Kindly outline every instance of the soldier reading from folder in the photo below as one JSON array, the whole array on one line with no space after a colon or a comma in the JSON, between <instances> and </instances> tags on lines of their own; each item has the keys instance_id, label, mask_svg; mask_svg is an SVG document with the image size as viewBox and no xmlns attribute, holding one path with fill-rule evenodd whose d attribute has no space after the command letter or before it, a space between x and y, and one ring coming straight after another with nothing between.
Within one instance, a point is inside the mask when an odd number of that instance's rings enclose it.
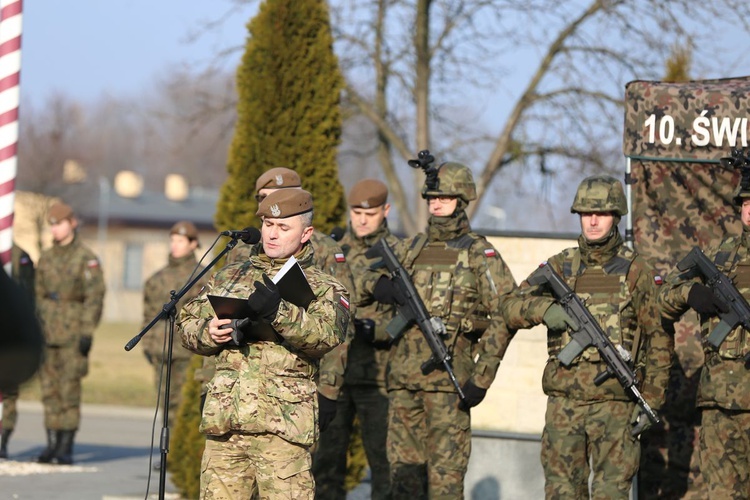
<instances>
[{"instance_id":1,"label":"soldier reading from folder","mask_svg":"<svg viewBox=\"0 0 750 500\"><path fill-rule=\"evenodd\" d=\"M310 471L311 463L310 448L318 438L318 414L315 379L320 358L342 342L349 320L347 291L337 280L312 266L313 253L308 242L312 231L313 202L310 193L300 189L275 191L261 202L257 213L262 219L262 242L254 246L248 260L224 267L214 275L200 295L183 307L179 321L184 346L194 352L215 358L216 372L209 384L200 429L207 437L201 471L201 498L226 499L253 498L314 498L314 482ZM292 255L302 266L315 297L305 309L285 300L271 279ZM207 294L245 298L253 315L239 347L230 342L233 329L227 327L231 320L217 318L207 298ZM253 324L270 325L279 336L274 341L258 340L253 337Z\"/></svg>"}]
</instances>

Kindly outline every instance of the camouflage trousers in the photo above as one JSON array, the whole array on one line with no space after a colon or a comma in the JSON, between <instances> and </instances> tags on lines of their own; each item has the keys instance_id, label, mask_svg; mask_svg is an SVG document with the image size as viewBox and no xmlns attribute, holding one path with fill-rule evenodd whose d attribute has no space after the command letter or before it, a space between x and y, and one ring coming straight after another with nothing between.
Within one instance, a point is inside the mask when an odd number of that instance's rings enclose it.
<instances>
[{"instance_id":1,"label":"camouflage trousers","mask_svg":"<svg viewBox=\"0 0 750 500\"><path fill-rule=\"evenodd\" d=\"M310 470L311 460L309 448L293 443L271 434L251 434L229 433L221 437L207 436L201 467L200 488L200 499L205 500L290 499L313 499L315 486Z\"/></svg>"},{"instance_id":2,"label":"camouflage trousers","mask_svg":"<svg viewBox=\"0 0 750 500\"><path fill-rule=\"evenodd\" d=\"M541 458L545 476L545 496L549 499L628 499L633 477L637 473L640 455L640 443L630 436L630 418L634 408L634 403L619 401L585 402L550 396L548 400L543 433ZM590 473L593 477L589 496L588 484Z\"/></svg>"},{"instance_id":3,"label":"camouflage trousers","mask_svg":"<svg viewBox=\"0 0 750 500\"><path fill-rule=\"evenodd\" d=\"M470 413L458 409L459 399L457 393L414 391L402 389L389 391L389 413L387 449L391 472L392 498L413 500L424 499L464 499L463 486L471 449Z\"/></svg>"},{"instance_id":4,"label":"camouflage trousers","mask_svg":"<svg viewBox=\"0 0 750 500\"><path fill-rule=\"evenodd\" d=\"M80 354L77 344L70 346L47 346L42 364L39 373L45 418L45 428L53 430L77 430L80 423L81 380L88 372L88 358Z\"/></svg>"},{"instance_id":5,"label":"camouflage trousers","mask_svg":"<svg viewBox=\"0 0 750 500\"><path fill-rule=\"evenodd\" d=\"M10 390L2 394L2 420L0 423L0 427L4 430L13 430L17 420L17 410L18 388L13 389L15 390Z\"/></svg>"},{"instance_id":6,"label":"camouflage trousers","mask_svg":"<svg viewBox=\"0 0 750 500\"><path fill-rule=\"evenodd\" d=\"M724 499L750 499L750 411L735 411L716 408L704 408L702 414L702 422L699 451L701 472L706 482L709 498Z\"/></svg>"},{"instance_id":7,"label":"camouflage trousers","mask_svg":"<svg viewBox=\"0 0 750 500\"><path fill-rule=\"evenodd\" d=\"M171 366L170 377L168 416L168 424L170 428L174 428L174 423L182 398L182 389L186 381L186 375L190 362L190 358L173 358ZM164 396L163 391L166 380L166 356L162 357L161 352L157 355L152 354L147 358L154 371L154 379L156 391L159 396L160 408L164 411Z\"/></svg>"},{"instance_id":8,"label":"camouflage trousers","mask_svg":"<svg viewBox=\"0 0 750 500\"><path fill-rule=\"evenodd\" d=\"M378 500L389 498L390 490L389 465L386 450L386 443L388 420L388 398L383 388L372 385L361 385L353 386L343 385L338 398L336 417L325 432L321 433L317 448L313 457L313 473L316 485L316 499L337 500L346 500L346 492L344 486L347 470L347 452L355 418L358 417L365 451L371 472L371 499Z\"/></svg>"}]
</instances>

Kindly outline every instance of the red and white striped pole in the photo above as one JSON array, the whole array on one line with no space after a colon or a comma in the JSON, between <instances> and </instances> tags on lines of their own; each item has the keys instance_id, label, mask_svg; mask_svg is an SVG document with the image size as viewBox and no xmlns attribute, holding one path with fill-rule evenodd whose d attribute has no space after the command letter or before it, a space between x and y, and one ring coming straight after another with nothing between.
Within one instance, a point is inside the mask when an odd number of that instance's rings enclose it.
<instances>
[{"instance_id":1,"label":"red and white striped pole","mask_svg":"<svg viewBox=\"0 0 750 500\"><path fill-rule=\"evenodd\" d=\"M0 0L0 261L7 271L10 271L15 192L15 182L17 170L17 150L19 130L18 124L20 67L21 60L22 0Z\"/></svg>"}]
</instances>

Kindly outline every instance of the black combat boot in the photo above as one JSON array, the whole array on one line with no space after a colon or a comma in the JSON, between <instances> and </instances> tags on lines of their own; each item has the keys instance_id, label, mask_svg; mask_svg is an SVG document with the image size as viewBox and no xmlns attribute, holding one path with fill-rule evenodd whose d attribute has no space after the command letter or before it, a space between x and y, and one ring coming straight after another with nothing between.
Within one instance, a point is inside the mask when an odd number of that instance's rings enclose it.
<instances>
[{"instance_id":1,"label":"black combat boot","mask_svg":"<svg viewBox=\"0 0 750 500\"><path fill-rule=\"evenodd\" d=\"M0 438L0 459L8 458L8 446L9 438L12 432L12 429L3 429Z\"/></svg>"},{"instance_id":2,"label":"black combat boot","mask_svg":"<svg viewBox=\"0 0 750 500\"><path fill-rule=\"evenodd\" d=\"M73 465L73 443L76 430L62 430L58 438L57 448L55 453L51 460L51 463L61 465Z\"/></svg>"},{"instance_id":3,"label":"black combat boot","mask_svg":"<svg viewBox=\"0 0 750 500\"><path fill-rule=\"evenodd\" d=\"M60 431L57 430L47 429L47 442L48 440L47 448L39 455L38 460L39 463L49 463L56 452L58 444L59 436Z\"/></svg>"}]
</instances>

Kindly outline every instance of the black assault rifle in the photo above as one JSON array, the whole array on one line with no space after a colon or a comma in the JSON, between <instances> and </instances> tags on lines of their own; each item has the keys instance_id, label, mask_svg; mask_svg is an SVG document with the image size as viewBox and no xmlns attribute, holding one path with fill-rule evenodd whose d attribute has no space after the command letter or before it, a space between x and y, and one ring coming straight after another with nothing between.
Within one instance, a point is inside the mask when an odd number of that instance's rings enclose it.
<instances>
[{"instance_id":1,"label":"black assault rifle","mask_svg":"<svg viewBox=\"0 0 750 500\"><path fill-rule=\"evenodd\" d=\"M710 287L715 297L724 303L730 308L728 312L718 314L720 321L707 338L707 342L712 346L717 349L732 330L741 324L745 329L750 330L750 305L727 276L723 274L709 258L698 247L694 247L676 266L682 272L693 268L701 276L707 286ZM745 357L745 361L750 361L750 353Z\"/></svg>"},{"instance_id":2,"label":"black assault rifle","mask_svg":"<svg viewBox=\"0 0 750 500\"><path fill-rule=\"evenodd\" d=\"M369 258L380 257L388 270L392 281L397 285L405 300L405 305L398 304L398 313L389 323L386 328L387 333L395 340L405 333L406 329L415 322L419 327L432 352L431 358L421 365L422 374L427 374L442 365L458 393L459 397L463 401L465 396L456 378L451 365L452 356L443 342L443 338L446 334L446 329L441 319L437 317L430 316L422 300L418 294L409 276L384 238L380 240L364 254Z\"/></svg>"},{"instance_id":3,"label":"black assault rifle","mask_svg":"<svg viewBox=\"0 0 750 500\"><path fill-rule=\"evenodd\" d=\"M587 309L582 301L550 265L545 265L535 271L527 280L531 285L548 285L558 303L578 324L578 328L571 333L572 340L561 350L557 357L564 366L568 367L577 356L590 346L594 346L606 364L606 370L595 377L594 383L598 386L611 377L615 376L620 384L628 395L641 409L653 424L657 424L661 421L654 411L644 399L637 387L637 378L635 373L628 363L632 356L620 346L615 346L596 320ZM632 435L637 436L641 431L644 421L631 430Z\"/></svg>"}]
</instances>

